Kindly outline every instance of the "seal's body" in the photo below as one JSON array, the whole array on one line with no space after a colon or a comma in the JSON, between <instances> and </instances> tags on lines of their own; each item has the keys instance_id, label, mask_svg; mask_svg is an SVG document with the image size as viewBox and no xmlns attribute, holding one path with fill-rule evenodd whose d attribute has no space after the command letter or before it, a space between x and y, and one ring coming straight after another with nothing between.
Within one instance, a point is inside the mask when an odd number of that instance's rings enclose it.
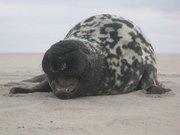
<instances>
[{"instance_id":1,"label":"seal's body","mask_svg":"<svg viewBox=\"0 0 180 135\"><path fill-rule=\"evenodd\" d=\"M91 95L114 94L118 94L125 93L141 89L147 90L150 93L162 93L168 91L160 86L157 80L157 73L155 56L153 48L140 29L132 23L132 22L120 17L111 15L104 14L102 15L93 16L79 23L66 35L65 39L53 45L45 54L42 62L42 66L47 78L41 85L30 90L26 89L27 92L39 91L40 88L47 89L47 87L53 91L55 95L61 98L71 98L80 96ZM16 93L23 91L22 88L15 88L10 91Z\"/></svg>"}]
</instances>

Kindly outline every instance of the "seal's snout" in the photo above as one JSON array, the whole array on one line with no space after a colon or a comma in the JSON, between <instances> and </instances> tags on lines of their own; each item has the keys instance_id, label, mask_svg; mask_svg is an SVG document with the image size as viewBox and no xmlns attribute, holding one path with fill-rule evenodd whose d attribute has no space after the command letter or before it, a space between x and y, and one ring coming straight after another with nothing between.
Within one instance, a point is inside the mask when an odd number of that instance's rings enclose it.
<instances>
[{"instance_id":1,"label":"seal's snout","mask_svg":"<svg viewBox=\"0 0 180 135\"><path fill-rule=\"evenodd\" d=\"M50 67L50 71L53 73L64 72L62 71L66 70L67 66L66 62L58 64L51 64Z\"/></svg>"},{"instance_id":2,"label":"seal's snout","mask_svg":"<svg viewBox=\"0 0 180 135\"><path fill-rule=\"evenodd\" d=\"M56 73L60 73L65 74L69 76L81 76L84 72L86 70L88 61L87 58L86 53L82 52L81 49L83 45L80 41L70 40L63 40L53 45L45 54L42 62L42 66L45 73L49 74Z\"/></svg>"},{"instance_id":3,"label":"seal's snout","mask_svg":"<svg viewBox=\"0 0 180 135\"><path fill-rule=\"evenodd\" d=\"M50 86L57 97L68 96L73 95L73 93L76 93L76 89L80 86L81 82L85 77L88 72L90 65L88 61L88 58L89 52L83 48L81 42L73 40L64 40L53 45L45 54L42 62L42 66L44 71L47 75Z\"/></svg>"}]
</instances>

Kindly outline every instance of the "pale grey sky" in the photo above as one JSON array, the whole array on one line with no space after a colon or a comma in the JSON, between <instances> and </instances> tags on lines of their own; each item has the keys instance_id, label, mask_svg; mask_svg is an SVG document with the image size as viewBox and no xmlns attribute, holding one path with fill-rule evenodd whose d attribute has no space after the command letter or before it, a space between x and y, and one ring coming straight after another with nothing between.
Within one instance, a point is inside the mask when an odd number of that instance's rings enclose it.
<instances>
[{"instance_id":1,"label":"pale grey sky","mask_svg":"<svg viewBox=\"0 0 180 135\"><path fill-rule=\"evenodd\" d=\"M0 0L0 52L45 52L51 45L60 40L62 40L69 30L76 24L80 21L85 19L93 15L101 14L103 13L119 15L132 21L139 26L140 26L151 42L156 52L173 52L180 53L180 1L178 0L111 0L44 0Z\"/></svg>"}]
</instances>

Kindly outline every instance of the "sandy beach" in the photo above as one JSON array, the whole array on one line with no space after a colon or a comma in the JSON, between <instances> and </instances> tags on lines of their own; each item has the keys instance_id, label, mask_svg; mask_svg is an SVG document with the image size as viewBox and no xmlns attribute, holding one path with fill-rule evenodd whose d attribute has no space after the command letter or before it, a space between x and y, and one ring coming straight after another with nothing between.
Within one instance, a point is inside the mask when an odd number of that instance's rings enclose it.
<instances>
[{"instance_id":1,"label":"sandy beach","mask_svg":"<svg viewBox=\"0 0 180 135\"><path fill-rule=\"evenodd\" d=\"M44 54L0 54L0 135L180 135L180 129L179 127L180 123L180 54L157 54L158 72L158 77L160 82L166 87L172 89L172 91L162 95L148 95L140 91L138 91L127 94L111 96L97 96L85 97L68 100L62 100L57 98L51 93L46 93L18 94L13 96L9 96L9 89L14 86L21 86L28 87L34 85L34 84L19 81L26 79L42 73L41 66L41 61Z\"/></svg>"}]
</instances>

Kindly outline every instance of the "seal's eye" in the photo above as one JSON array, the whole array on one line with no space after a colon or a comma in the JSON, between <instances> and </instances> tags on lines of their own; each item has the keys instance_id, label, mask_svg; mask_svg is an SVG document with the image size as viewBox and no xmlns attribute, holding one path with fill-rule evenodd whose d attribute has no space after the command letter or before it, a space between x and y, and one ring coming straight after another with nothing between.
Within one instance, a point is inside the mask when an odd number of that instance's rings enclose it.
<instances>
[{"instance_id":1,"label":"seal's eye","mask_svg":"<svg viewBox=\"0 0 180 135\"><path fill-rule=\"evenodd\" d=\"M86 54L90 54L90 51L86 48L81 48L84 53Z\"/></svg>"}]
</instances>

